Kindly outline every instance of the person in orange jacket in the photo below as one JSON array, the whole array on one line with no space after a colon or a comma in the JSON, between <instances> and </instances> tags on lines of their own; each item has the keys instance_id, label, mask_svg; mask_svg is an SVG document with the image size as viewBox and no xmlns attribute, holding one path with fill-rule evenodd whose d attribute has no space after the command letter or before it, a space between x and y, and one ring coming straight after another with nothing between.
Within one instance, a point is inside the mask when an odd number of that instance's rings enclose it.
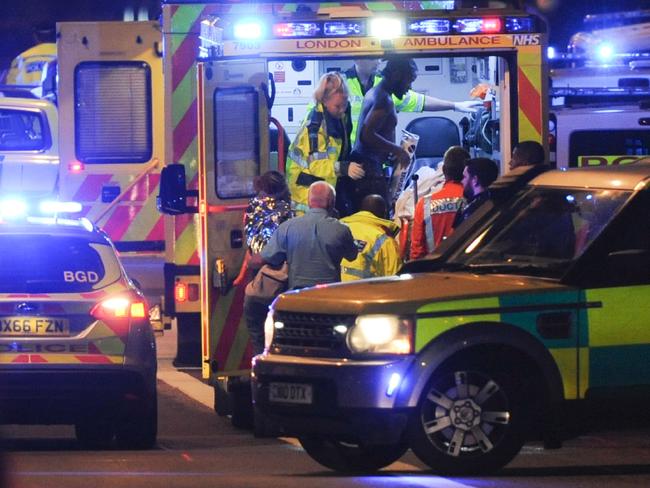
<instances>
[{"instance_id":1,"label":"person in orange jacket","mask_svg":"<svg viewBox=\"0 0 650 488\"><path fill-rule=\"evenodd\" d=\"M417 259L433 252L443 239L449 236L453 230L452 225L458 211L463 205L463 186L461 182L463 178L463 172L466 161L470 159L469 153L460 146L452 146L444 154L442 170L445 178L445 182L441 190L435 193L425 196L419 200L415 208L411 234L410 259Z\"/></svg>"}]
</instances>

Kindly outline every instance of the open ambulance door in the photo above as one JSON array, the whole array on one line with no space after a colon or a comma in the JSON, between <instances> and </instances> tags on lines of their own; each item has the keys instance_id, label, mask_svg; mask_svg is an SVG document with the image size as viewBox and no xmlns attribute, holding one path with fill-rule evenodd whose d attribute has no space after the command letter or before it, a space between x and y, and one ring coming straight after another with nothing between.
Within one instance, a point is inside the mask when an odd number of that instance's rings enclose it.
<instances>
[{"instance_id":1,"label":"open ambulance door","mask_svg":"<svg viewBox=\"0 0 650 488\"><path fill-rule=\"evenodd\" d=\"M202 376L214 384L216 377L247 375L251 362L251 352L243 312L245 279L236 279L242 270L246 251L243 217L249 198L254 195L253 179L267 170L269 162L269 117L268 74L265 60L234 60L199 63L197 73L199 167L199 246L201 281Z\"/></svg>"}]
</instances>

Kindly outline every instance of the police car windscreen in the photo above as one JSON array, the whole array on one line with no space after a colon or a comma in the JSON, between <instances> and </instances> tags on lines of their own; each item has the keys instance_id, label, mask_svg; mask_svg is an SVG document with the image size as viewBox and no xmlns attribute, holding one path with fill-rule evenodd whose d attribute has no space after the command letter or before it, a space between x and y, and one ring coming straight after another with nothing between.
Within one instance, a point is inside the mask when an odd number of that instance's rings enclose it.
<instances>
[{"instance_id":1,"label":"police car windscreen","mask_svg":"<svg viewBox=\"0 0 650 488\"><path fill-rule=\"evenodd\" d=\"M105 266L97 249L108 246L91 243L84 239L46 235L32 234L28 235L0 235L0 293L77 293L93 291L101 283L105 275Z\"/></svg>"}]
</instances>

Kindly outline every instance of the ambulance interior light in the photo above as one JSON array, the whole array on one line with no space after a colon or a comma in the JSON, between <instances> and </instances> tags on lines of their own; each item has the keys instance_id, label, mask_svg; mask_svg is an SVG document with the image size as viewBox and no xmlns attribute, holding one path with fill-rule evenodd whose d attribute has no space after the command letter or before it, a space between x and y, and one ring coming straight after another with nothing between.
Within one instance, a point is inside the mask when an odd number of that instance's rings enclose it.
<instances>
[{"instance_id":1,"label":"ambulance interior light","mask_svg":"<svg viewBox=\"0 0 650 488\"><path fill-rule=\"evenodd\" d=\"M445 34L451 32L451 24L449 20L445 19L424 19L420 20L414 20L408 23L407 30L409 34Z\"/></svg>"},{"instance_id":2,"label":"ambulance interior light","mask_svg":"<svg viewBox=\"0 0 650 488\"><path fill-rule=\"evenodd\" d=\"M321 33L321 26L316 22L286 22L273 25L273 35L276 37L286 38L307 37L318 37Z\"/></svg>"},{"instance_id":3,"label":"ambulance interior light","mask_svg":"<svg viewBox=\"0 0 650 488\"><path fill-rule=\"evenodd\" d=\"M366 34L365 24L360 21L329 21L324 23L324 35L328 37L362 36Z\"/></svg>"},{"instance_id":4,"label":"ambulance interior light","mask_svg":"<svg viewBox=\"0 0 650 488\"><path fill-rule=\"evenodd\" d=\"M235 39L246 39L251 40L258 39L262 37L263 29L261 23L256 21L243 21L234 25L234 29L233 31Z\"/></svg>"}]
</instances>

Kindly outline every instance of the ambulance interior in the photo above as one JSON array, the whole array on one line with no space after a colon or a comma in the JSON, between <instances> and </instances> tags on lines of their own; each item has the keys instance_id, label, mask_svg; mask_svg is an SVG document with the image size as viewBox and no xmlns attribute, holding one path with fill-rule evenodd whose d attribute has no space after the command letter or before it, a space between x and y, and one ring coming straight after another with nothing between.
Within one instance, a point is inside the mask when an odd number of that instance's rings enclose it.
<instances>
[{"instance_id":1,"label":"ambulance interior","mask_svg":"<svg viewBox=\"0 0 650 488\"><path fill-rule=\"evenodd\" d=\"M506 94L509 76L507 59L495 56L474 57L464 56L414 57L418 70L418 76L412 86L413 91L444 100L455 101L479 100L484 102L476 114L457 112L450 110L431 112L399 112L396 139L400 138L403 129L418 134L420 138L416 152L416 159L426 158L425 164L434 168L441 160L445 150L452 145L463 145L473 157L485 156L495 160L501 165L501 153L509 154L509 142L500 140L499 123L507 123L510 96ZM333 71L345 72L353 67L354 61L348 58L312 59L297 58L268 60L268 69L274 80L276 93L271 115L280 122L287 133L289 142L293 140L313 100L312 96L321 75ZM483 89L484 98L469 95L475 87L480 87L471 94ZM382 60L378 71L386 64Z\"/></svg>"}]
</instances>

